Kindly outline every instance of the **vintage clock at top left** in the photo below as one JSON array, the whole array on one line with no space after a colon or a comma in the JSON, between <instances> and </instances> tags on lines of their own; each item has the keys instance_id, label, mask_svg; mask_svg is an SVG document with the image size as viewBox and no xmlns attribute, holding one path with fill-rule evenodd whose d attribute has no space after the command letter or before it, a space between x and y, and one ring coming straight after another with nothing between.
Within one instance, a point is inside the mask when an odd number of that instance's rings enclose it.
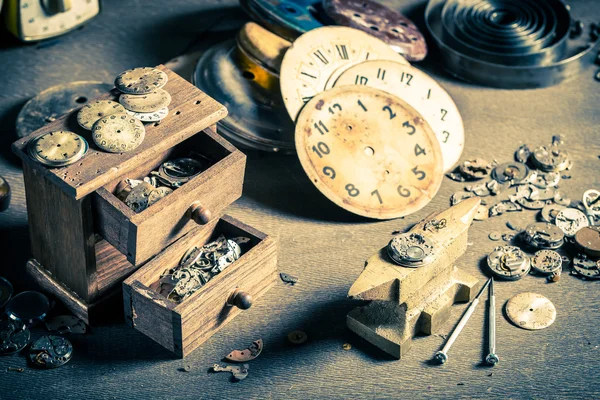
<instances>
[{"instance_id":1,"label":"vintage clock at top left","mask_svg":"<svg viewBox=\"0 0 600 400\"><path fill-rule=\"evenodd\" d=\"M36 41L55 37L68 32L88 21L100 12L100 0L6 0L3 9L5 23L9 31L22 41Z\"/></svg>"}]
</instances>

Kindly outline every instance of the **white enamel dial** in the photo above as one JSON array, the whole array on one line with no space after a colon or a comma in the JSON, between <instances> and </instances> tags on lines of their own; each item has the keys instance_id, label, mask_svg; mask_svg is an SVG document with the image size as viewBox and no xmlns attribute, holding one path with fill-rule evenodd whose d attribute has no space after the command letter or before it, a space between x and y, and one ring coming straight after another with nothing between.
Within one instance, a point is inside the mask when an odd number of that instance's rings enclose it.
<instances>
[{"instance_id":1,"label":"white enamel dial","mask_svg":"<svg viewBox=\"0 0 600 400\"><path fill-rule=\"evenodd\" d=\"M366 33L352 28L336 26L328 26L308 31L293 42L291 47L286 51L281 65L280 80L282 94L286 108L294 122L305 103L327 88L331 88L336 78L348 68L362 61L376 59L393 60L399 63L409 64L404 58L393 50L388 44Z\"/></svg>"},{"instance_id":2,"label":"white enamel dial","mask_svg":"<svg viewBox=\"0 0 600 400\"><path fill-rule=\"evenodd\" d=\"M434 131L442 149L444 171L450 170L460 158L464 147L464 131L462 119L458 109L450 96L436 81L426 74L412 66L386 60L375 60L360 63L345 70L334 83L335 87L351 85L365 85L386 91L399 97L418 111L426 120Z\"/></svg>"}]
</instances>

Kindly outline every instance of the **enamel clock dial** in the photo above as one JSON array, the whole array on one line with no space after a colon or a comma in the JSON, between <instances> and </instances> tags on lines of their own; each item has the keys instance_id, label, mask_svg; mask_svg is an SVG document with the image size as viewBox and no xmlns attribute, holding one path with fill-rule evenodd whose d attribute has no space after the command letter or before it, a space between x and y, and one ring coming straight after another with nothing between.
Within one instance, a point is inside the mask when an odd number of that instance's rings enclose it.
<instances>
[{"instance_id":1,"label":"enamel clock dial","mask_svg":"<svg viewBox=\"0 0 600 400\"><path fill-rule=\"evenodd\" d=\"M324 90L332 87L337 78L348 68L363 61L377 59L393 60L399 63L408 63L402 56L397 53L386 43L366 33L352 28L335 26L329 26L311 30L295 40L284 56L281 67L280 78L281 90L286 108L291 118L295 121L305 103Z\"/></svg>"},{"instance_id":2,"label":"enamel clock dial","mask_svg":"<svg viewBox=\"0 0 600 400\"><path fill-rule=\"evenodd\" d=\"M375 60L360 63L349 68L334 82L334 86L357 85L364 85L383 90L399 97L417 110L427 121L435 133L442 149L444 171L450 170L460 158L464 147L464 130L461 116L454 102L447 92L434 80L430 76L411 66L387 60Z\"/></svg>"},{"instance_id":3,"label":"enamel clock dial","mask_svg":"<svg viewBox=\"0 0 600 400\"><path fill-rule=\"evenodd\" d=\"M400 98L380 90L363 86L332 88L316 95L303 109L298 118L295 135L297 152L303 168L313 184L328 198L339 206L355 214L377 219L387 219L405 216L422 208L432 199L439 189L443 175L441 149L432 130L420 114Z\"/></svg>"}]
</instances>

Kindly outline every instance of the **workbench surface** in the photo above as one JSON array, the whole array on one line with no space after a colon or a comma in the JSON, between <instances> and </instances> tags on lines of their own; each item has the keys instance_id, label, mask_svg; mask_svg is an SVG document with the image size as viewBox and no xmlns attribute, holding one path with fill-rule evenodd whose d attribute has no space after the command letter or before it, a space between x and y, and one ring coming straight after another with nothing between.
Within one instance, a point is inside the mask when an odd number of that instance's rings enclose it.
<instances>
[{"instance_id":1,"label":"workbench surface","mask_svg":"<svg viewBox=\"0 0 600 400\"><path fill-rule=\"evenodd\" d=\"M538 332L518 329L497 312L497 348L501 363L492 369L480 364L487 350L484 338L485 308L481 303L449 354L449 363L440 367L429 362L457 321L467 305L453 306L452 316L438 335L419 337L403 360L395 361L345 328L346 314L360 303L346 298L347 291L364 266L365 260L390 240L393 231L406 229L433 211L449 207L449 196L464 186L445 178L437 197L421 211L403 219L380 222L355 217L334 206L310 184L296 156L249 154L243 197L227 209L228 214L279 239L279 270L300 278L293 288L280 282L272 290L184 360L177 359L155 342L118 320L93 328L87 336L73 337L74 357L67 365L51 371L28 368L24 354L0 358L0 399L138 399L275 398L279 399L468 397L529 398L600 398L600 322L598 281L586 281L565 273L557 284L548 284L543 278L528 276L517 282L496 282L498 309L513 295L527 290L543 294L555 303L558 318L550 328ZM17 113L25 101L47 87L77 80L98 80L110 83L123 69L161 64L187 51L230 38L247 18L233 0L211 1L128 1L104 0L102 13L85 27L57 40L23 46L2 33L0 44L0 173L12 185L12 206L0 215L0 274L13 282L17 292L32 287L24 275L25 263L30 254L22 170L9 145L17 138L13 128ZM574 163L571 178L560 185L572 198L580 198L585 189L600 188L600 89L593 77L598 67L587 69L574 80L550 88L534 90L499 90L460 83L435 66L435 49L431 58L419 66L435 77L454 99L463 116L466 132L464 159L478 157L509 162L519 144L549 144L553 134L563 134ZM481 260L499 243L487 239L490 231L508 232L505 224L509 219L524 225L535 220L534 211L522 211L475 223L471 228L467 252L457 263L483 283L487 276ZM208 374L209 367L233 349L242 349L260 337L266 344L261 356L250 363L249 378L239 383L230 382L229 374ZM310 339L303 346L293 347L285 340L289 331L304 330ZM571 8L595 14L595 20L600 20L600 9L591 1L572 1ZM422 15L423 1L407 6L400 0L385 3ZM6 371L6 367L25 367L24 373ZM178 370L187 364L192 366L190 373ZM351 350L342 350L344 342L352 344ZM36 338L44 331L40 329L32 332Z\"/></svg>"}]
</instances>

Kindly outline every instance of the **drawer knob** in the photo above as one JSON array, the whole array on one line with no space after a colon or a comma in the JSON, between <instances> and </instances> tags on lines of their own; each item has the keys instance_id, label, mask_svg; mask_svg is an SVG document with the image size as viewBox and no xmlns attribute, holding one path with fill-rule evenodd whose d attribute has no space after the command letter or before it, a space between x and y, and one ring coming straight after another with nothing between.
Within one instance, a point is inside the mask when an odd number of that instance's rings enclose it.
<instances>
[{"instance_id":1,"label":"drawer knob","mask_svg":"<svg viewBox=\"0 0 600 400\"><path fill-rule=\"evenodd\" d=\"M199 201L195 201L188 209L188 214L190 219L194 220L197 224L202 225L207 224L212 218L212 214L209 209L205 208Z\"/></svg>"},{"instance_id":2,"label":"drawer knob","mask_svg":"<svg viewBox=\"0 0 600 400\"><path fill-rule=\"evenodd\" d=\"M235 289L230 295L227 302L228 306L235 306L242 310L247 310L252 306L253 300L252 296L248 292L240 291L239 289Z\"/></svg>"}]
</instances>

